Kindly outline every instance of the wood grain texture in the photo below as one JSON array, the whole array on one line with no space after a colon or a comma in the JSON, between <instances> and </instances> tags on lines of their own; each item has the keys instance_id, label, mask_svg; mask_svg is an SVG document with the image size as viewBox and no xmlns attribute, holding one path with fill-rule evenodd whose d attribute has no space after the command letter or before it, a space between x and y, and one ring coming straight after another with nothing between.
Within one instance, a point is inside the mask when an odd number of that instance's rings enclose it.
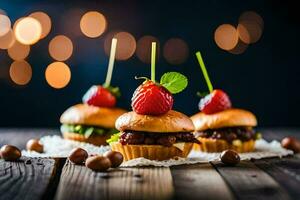
<instances>
[{"instance_id":1,"label":"wood grain texture","mask_svg":"<svg viewBox=\"0 0 300 200\"><path fill-rule=\"evenodd\" d=\"M203 199L209 200L222 199L226 200L229 199L233 199L233 196L230 191L225 182L216 170L209 164L194 164L196 165L191 165L177 166L171 167L171 172L173 179L174 187L175 191L174 195L174 199L187 199L185 200L194 199L198 199L196 200Z\"/></svg>"},{"instance_id":2,"label":"wood grain texture","mask_svg":"<svg viewBox=\"0 0 300 200\"><path fill-rule=\"evenodd\" d=\"M276 158L272 159L256 160L254 162L256 166L257 166L273 177L281 186L287 190L292 198L293 199L300 199L300 160L299 158L291 157L287 157L289 158L284 158L280 159Z\"/></svg>"},{"instance_id":3,"label":"wood grain texture","mask_svg":"<svg viewBox=\"0 0 300 200\"><path fill-rule=\"evenodd\" d=\"M30 128L24 128L20 129L10 128L3 129L5 128L1 128L0 131L0 148L2 145L9 144L14 145L21 149L25 149L26 143L29 139L38 138L39 138L46 135L60 135L60 133L58 129L40 129L34 128L36 129Z\"/></svg>"},{"instance_id":4,"label":"wood grain texture","mask_svg":"<svg viewBox=\"0 0 300 200\"><path fill-rule=\"evenodd\" d=\"M3 200L38 200L42 198L54 174L55 170L55 160L51 159L37 159L21 158L21 160L17 162L10 162L0 159L0 199Z\"/></svg>"},{"instance_id":5,"label":"wood grain texture","mask_svg":"<svg viewBox=\"0 0 300 200\"><path fill-rule=\"evenodd\" d=\"M252 199L275 200L279 199L286 200L290 199L290 197L286 191L286 190L281 187L273 178L263 171L257 167L251 162L243 161L238 165L233 167L231 166L226 166L219 162L214 162L212 163L220 174L225 180L232 190L236 198L244 200Z\"/></svg>"},{"instance_id":6,"label":"wood grain texture","mask_svg":"<svg viewBox=\"0 0 300 200\"><path fill-rule=\"evenodd\" d=\"M91 199L149 199L168 199L172 198L173 192L172 177L169 168L125 168L112 170L108 172L94 172L83 166L75 165L67 161L63 169L60 181L55 199L59 200L76 199L82 199L86 200Z\"/></svg>"}]
</instances>

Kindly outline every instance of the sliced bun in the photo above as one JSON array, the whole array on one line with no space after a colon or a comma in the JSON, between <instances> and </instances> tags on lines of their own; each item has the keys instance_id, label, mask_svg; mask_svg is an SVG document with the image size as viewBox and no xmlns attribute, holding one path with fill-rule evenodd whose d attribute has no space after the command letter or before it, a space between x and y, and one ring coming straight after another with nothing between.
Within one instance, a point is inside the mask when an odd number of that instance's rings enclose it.
<instances>
[{"instance_id":1,"label":"sliced bun","mask_svg":"<svg viewBox=\"0 0 300 200\"><path fill-rule=\"evenodd\" d=\"M116 143L111 143L110 145L113 151L117 151L121 153L123 156L125 161L127 161L133 159L142 157L151 160L166 160L178 157L181 157L186 158L192 149L193 147L193 143L184 143L183 149L181 150L175 147L176 146L167 147L159 145L122 145L121 143L115 142Z\"/></svg>"},{"instance_id":2,"label":"sliced bun","mask_svg":"<svg viewBox=\"0 0 300 200\"><path fill-rule=\"evenodd\" d=\"M109 108L92 106L85 104L77 104L67 109L62 115L59 121L63 124L79 124L86 125L97 126L105 128L114 128L115 122L117 118L121 115L126 112L125 110L118 108Z\"/></svg>"},{"instance_id":3,"label":"sliced bun","mask_svg":"<svg viewBox=\"0 0 300 200\"><path fill-rule=\"evenodd\" d=\"M199 137L200 138L196 138L202 143L200 144L194 144L193 149L197 151L208 152L221 152L229 149L237 151L239 153L251 152L254 151L255 147L255 141L253 140L242 142L238 145L235 145L231 144L224 140L220 139L203 138Z\"/></svg>"},{"instance_id":4,"label":"sliced bun","mask_svg":"<svg viewBox=\"0 0 300 200\"><path fill-rule=\"evenodd\" d=\"M163 115L156 116L148 115L141 115L134 112L129 112L122 115L117 119L116 124L116 128L121 131L129 130L138 131L164 133L169 132L167 133L178 132L194 132L194 127L193 123L190 118L183 114L179 112L171 110L167 113Z\"/></svg>"},{"instance_id":5,"label":"sliced bun","mask_svg":"<svg viewBox=\"0 0 300 200\"><path fill-rule=\"evenodd\" d=\"M214 129L230 127L235 127L242 126L253 127L257 125L257 120L254 114L248 111L240 109L229 109L213 114L205 114L201 112L194 115L191 118L195 126L195 130L198 131L203 131L209 129Z\"/></svg>"},{"instance_id":6,"label":"sliced bun","mask_svg":"<svg viewBox=\"0 0 300 200\"><path fill-rule=\"evenodd\" d=\"M106 145L107 145L106 140L110 138L112 136L110 135L91 135L90 137L86 138L82 135L75 133L70 133L64 132L66 133L62 133L64 138L64 139L73 140L75 141L89 143L97 146Z\"/></svg>"}]
</instances>

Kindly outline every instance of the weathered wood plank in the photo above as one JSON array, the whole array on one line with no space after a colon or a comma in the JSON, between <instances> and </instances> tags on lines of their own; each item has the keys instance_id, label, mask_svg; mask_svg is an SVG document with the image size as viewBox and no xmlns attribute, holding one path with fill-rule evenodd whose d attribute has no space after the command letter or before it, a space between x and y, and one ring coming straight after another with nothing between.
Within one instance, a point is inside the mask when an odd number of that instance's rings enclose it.
<instances>
[{"instance_id":1,"label":"weathered wood plank","mask_svg":"<svg viewBox=\"0 0 300 200\"><path fill-rule=\"evenodd\" d=\"M75 165L67 161L63 169L60 181L55 199L59 200L76 199L152 199L169 199L172 197L173 193L172 177L169 168L123 168L112 170L108 172L94 172L83 166Z\"/></svg>"},{"instance_id":2,"label":"weathered wood plank","mask_svg":"<svg viewBox=\"0 0 300 200\"><path fill-rule=\"evenodd\" d=\"M60 133L58 129L35 129L25 128L19 129L13 128L15 129L9 128L6 129L2 128L0 130L0 147L6 144L10 144L16 146L21 149L25 149L26 143L29 139L38 138L39 138L46 135L53 135L57 134L59 135Z\"/></svg>"},{"instance_id":3,"label":"weathered wood plank","mask_svg":"<svg viewBox=\"0 0 300 200\"><path fill-rule=\"evenodd\" d=\"M234 198L226 184L222 178L216 170L209 164L194 164L196 165L191 165L177 166L171 167L171 173L173 178L174 188L175 189L174 194L174 199L198 199L196 200L203 199L212 200L219 199L223 199L225 200Z\"/></svg>"},{"instance_id":4,"label":"weathered wood plank","mask_svg":"<svg viewBox=\"0 0 300 200\"><path fill-rule=\"evenodd\" d=\"M243 161L239 165L235 166L226 166L219 162L214 162L212 163L233 191L236 198L244 200L245 199L261 199L265 200L269 199L271 200L282 199L286 200L291 198L290 197L284 188L281 187L273 178L250 162Z\"/></svg>"},{"instance_id":5,"label":"weathered wood plank","mask_svg":"<svg viewBox=\"0 0 300 200\"><path fill-rule=\"evenodd\" d=\"M276 158L272 159L256 160L254 162L256 166L257 166L266 172L270 175L283 187L289 192L290 196L294 199L300 199L300 160L299 158L291 157L287 157L289 158L284 158L280 159Z\"/></svg>"},{"instance_id":6,"label":"weathered wood plank","mask_svg":"<svg viewBox=\"0 0 300 200\"><path fill-rule=\"evenodd\" d=\"M34 159L26 158L22 157L20 161L16 162L9 162L2 159L0 161L0 199L7 200L37 200L41 199L46 191L49 184L54 174L55 170L55 160L51 159Z\"/></svg>"}]
</instances>

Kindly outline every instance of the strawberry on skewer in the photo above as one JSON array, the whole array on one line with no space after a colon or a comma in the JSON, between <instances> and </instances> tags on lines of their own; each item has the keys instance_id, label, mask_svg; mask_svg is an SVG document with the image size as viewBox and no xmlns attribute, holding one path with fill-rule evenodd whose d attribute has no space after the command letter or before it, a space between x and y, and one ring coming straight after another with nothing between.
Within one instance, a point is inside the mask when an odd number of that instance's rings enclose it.
<instances>
[{"instance_id":1,"label":"strawberry on skewer","mask_svg":"<svg viewBox=\"0 0 300 200\"><path fill-rule=\"evenodd\" d=\"M197 52L196 55L203 74L207 84L210 93L202 98L199 103L199 110L206 114L211 114L223 111L224 110L231 108L232 105L228 95L223 91L219 89L214 90L210 80L204 63L201 55L200 52Z\"/></svg>"}]
</instances>

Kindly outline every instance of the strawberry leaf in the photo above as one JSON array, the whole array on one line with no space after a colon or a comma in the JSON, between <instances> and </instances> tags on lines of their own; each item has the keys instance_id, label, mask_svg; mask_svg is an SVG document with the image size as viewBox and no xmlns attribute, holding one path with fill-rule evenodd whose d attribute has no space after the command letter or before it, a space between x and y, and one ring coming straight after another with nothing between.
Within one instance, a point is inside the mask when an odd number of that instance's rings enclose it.
<instances>
[{"instance_id":1,"label":"strawberry leaf","mask_svg":"<svg viewBox=\"0 0 300 200\"><path fill-rule=\"evenodd\" d=\"M111 92L111 94L117 98L120 98L121 96L121 92L119 88L120 87L107 86L109 87L102 86L107 89Z\"/></svg>"},{"instance_id":2,"label":"strawberry leaf","mask_svg":"<svg viewBox=\"0 0 300 200\"><path fill-rule=\"evenodd\" d=\"M163 74L162 78L161 76L160 84L164 87L170 92L173 94L179 93L180 92L186 88L188 84L188 80L187 77L180 73L176 72L170 72Z\"/></svg>"}]
</instances>

